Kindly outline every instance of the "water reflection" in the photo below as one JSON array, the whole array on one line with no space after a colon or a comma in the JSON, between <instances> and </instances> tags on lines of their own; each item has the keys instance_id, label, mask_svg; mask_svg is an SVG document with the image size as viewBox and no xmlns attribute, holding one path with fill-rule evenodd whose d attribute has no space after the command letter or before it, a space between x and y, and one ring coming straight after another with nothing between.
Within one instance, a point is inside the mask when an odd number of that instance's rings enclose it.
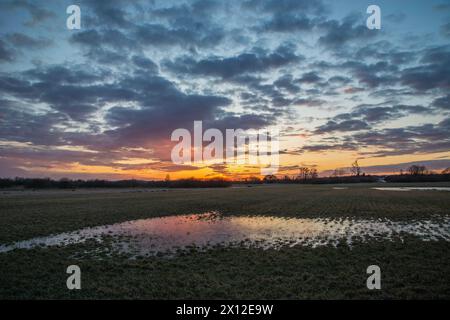
<instances>
[{"instance_id":1,"label":"water reflection","mask_svg":"<svg viewBox=\"0 0 450 320\"><path fill-rule=\"evenodd\" d=\"M410 191L414 190L423 191L450 191L450 187L374 187L376 188L371 188L373 189L385 191Z\"/></svg>"},{"instance_id":2,"label":"water reflection","mask_svg":"<svg viewBox=\"0 0 450 320\"><path fill-rule=\"evenodd\" d=\"M322 218L318 219L296 218L233 216L224 217L216 213L176 216L136 220L116 224L83 229L78 231L43 237L18 242L12 245L0 245L0 253L20 248L27 249L39 246L45 246L66 245L84 242L89 239L94 239L100 242L104 241L105 235L113 238L112 246L114 251L124 253L132 253L138 255L151 255L163 252L174 252L179 249L184 249L194 246L200 248L207 248L219 245L271 248L278 248L285 246L305 245L314 247L322 245L336 245L342 240L350 246L354 240L365 241L370 238L385 239L401 239L405 235L415 235L424 240L441 240L450 241L450 216L442 217L439 222L428 220L404 222L392 221L386 219L368 220L339 218L341 219Z\"/></svg>"}]
</instances>

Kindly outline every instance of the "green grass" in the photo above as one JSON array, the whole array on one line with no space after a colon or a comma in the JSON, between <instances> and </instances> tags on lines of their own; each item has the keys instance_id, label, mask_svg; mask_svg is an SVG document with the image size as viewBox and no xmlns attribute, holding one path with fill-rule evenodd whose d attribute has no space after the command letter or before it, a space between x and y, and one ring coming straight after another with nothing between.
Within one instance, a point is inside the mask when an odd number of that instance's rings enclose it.
<instances>
[{"instance_id":1,"label":"green grass","mask_svg":"<svg viewBox=\"0 0 450 320\"><path fill-rule=\"evenodd\" d=\"M445 191L421 191L399 192L371 190L372 185L350 185L348 190L333 190L331 185L316 186L288 185L267 186L248 188L174 190L163 192L123 193L88 193L66 192L21 196L0 196L0 243L3 243L56 233L76 230L84 227L121 222L134 219L177 214L201 213L210 210L217 210L224 214L245 215L265 215L307 217L386 217L395 220L426 218L450 213L450 193Z\"/></svg>"},{"instance_id":2,"label":"green grass","mask_svg":"<svg viewBox=\"0 0 450 320\"><path fill-rule=\"evenodd\" d=\"M0 257L2 276L0 280L0 298L55 299L63 298L86 299L94 298L107 299L125 298L145 299L321 299L450 299L450 256L450 244L445 242L433 242L427 243L411 238L405 244L392 242L374 242L357 245L351 249L347 247L287 248L279 251L255 249L217 249L204 252L193 252L174 258L160 258L156 257L133 260L117 257L74 259L72 255L89 247L89 245L76 245L65 248L37 249L26 251L16 251ZM73 263L81 267L81 290L67 290L65 269ZM368 290L366 286L366 268L373 263L381 267L381 290Z\"/></svg>"},{"instance_id":3,"label":"green grass","mask_svg":"<svg viewBox=\"0 0 450 320\"><path fill-rule=\"evenodd\" d=\"M100 246L91 242L85 244L28 250L17 250L0 255L0 298L6 299L41 298L149 298L153 299L182 298L226 298L299 299L321 298L326 299L344 298L383 299L450 299L450 242L424 242L411 236L405 242L373 241L357 244L351 249L346 246L311 248L302 247L286 248L278 251L257 249L223 248L200 252L188 252L174 258L150 257L132 260L122 256L93 256L83 253ZM92 226L148 217L178 214L199 213L210 210L217 210L225 214L266 215L308 217L357 217L372 218L385 217L395 220L411 220L450 214L450 193L433 191L392 192L371 190L374 185L349 185L347 190L333 190L331 185L315 186L287 185L229 189L170 190L165 192L122 193L118 192L90 193L76 191L23 195L0 195L0 243L4 243ZM82 271L82 291L69 291L66 287L66 267L71 264L78 264ZM366 267L373 264L380 265L382 274L382 290L372 291L366 288Z\"/></svg>"}]
</instances>

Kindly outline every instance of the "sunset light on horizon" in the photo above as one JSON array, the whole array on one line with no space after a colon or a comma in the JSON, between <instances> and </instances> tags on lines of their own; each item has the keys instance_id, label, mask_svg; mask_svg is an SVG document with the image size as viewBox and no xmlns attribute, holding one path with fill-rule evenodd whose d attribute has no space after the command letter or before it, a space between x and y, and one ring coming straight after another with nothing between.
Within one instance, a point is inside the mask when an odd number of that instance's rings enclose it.
<instances>
[{"instance_id":1,"label":"sunset light on horizon","mask_svg":"<svg viewBox=\"0 0 450 320\"><path fill-rule=\"evenodd\" d=\"M437 1L378 1L383 13L382 28L370 30L366 27L368 1L215 1L130 1L79 1L82 15L80 29L69 30L65 27L66 9L71 1L46 1L38 8L21 1L1 1L0 80L0 177L39 177L85 179L144 179L155 180L189 178L205 179L218 178L237 180L260 175L260 166L196 162L186 165L173 163L169 155L176 142L170 140L171 133L178 128L192 129L194 121L203 121L205 128L256 130L276 128L280 131L280 165L277 176L296 176L300 167L315 168L320 176L330 176L337 168L346 173L356 159L365 174L390 174L405 170L412 164L422 164L437 174L450 166L449 77L450 73L449 6Z\"/></svg>"}]
</instances>

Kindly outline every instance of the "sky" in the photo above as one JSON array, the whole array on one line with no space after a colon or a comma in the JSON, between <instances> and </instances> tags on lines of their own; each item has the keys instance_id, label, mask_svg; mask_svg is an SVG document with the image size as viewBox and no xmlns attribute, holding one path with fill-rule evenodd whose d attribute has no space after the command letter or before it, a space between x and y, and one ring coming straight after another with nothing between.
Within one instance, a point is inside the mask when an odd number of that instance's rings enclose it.
<instances>
[{"instance_id":1,"label":"sky","mask_svg":"<svg viewBox=\"0 0 450 320\"><path fill-rule=\"evenodd\" d=\"M176 143L169 138L177 127L192 130L194 121L202 121L204 128L256 130L278 129L280 133L280 175L296 175L300 166L315 168L324 177L338 168L349 168L355 159L367 174L395 173L413 164L423 164L437 172L450 166L450 1L436 0L421 1L299 0L95 1L63 1L1 0L0 5L0 177L26 177L127 179L214 178L240 179L260 174L260 166L195 162L188 164L174 164L170 153ZM81 8L81 29L68 30L66 8L73 3ZM368 29L366 8L373 3L381 8L381 29Z\"/></svg>"}]
</instances>

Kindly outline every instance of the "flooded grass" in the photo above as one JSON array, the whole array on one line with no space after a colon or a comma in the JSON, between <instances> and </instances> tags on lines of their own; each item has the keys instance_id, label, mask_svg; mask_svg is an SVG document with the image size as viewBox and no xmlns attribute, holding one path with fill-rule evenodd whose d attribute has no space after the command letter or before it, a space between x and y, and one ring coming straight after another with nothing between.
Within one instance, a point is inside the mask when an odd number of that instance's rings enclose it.
<instances>
[{"instance_id":1,"label":"flooded grass","mask_svg":"<svg viewBox=\"0 0 450 320\"><path fill-rule=\"evenodd\" d=\"M79 253L90 252L99 246L96 242L90 242L64 247L38 248L30 250L16 250L0 256L0 269L3 275L0 279L0 298L5 299L206 299L450 299L450 259L446 253L450 252L450 242L444 241L425 242L413 237L406 237L404 242L394 241L369 241L363 244L356 241L352 249L345 245L316 247L284 247L279 250L250 248L219 248L203 251L193 250L181 253L175 258L162 258L155 256L132 259L106 251L101 254L102 260L85 255L81 258ZM372 264L380 265L382 272L382 290L367 290L366 285L366 267ZM66 267L73 264L80 266L82 273L82 290L66 290Z\"/></svg>"},{"instance_id":2,"label":"flooded grass","mask_svg":"<svg viewBox=\"0 0 450 320\"><path fill-rule=\"evenodd\" d=\"M450 191L450 187L377 187L375 188L371 188L375 190L388 191Z\"/></svg>"},{"instance_id":3,"label":"flooded grass","mask_svg":"<svg viewBox=\"0 0 450 320\"><path fill-rule=\"evenodd\" d=\"M370 189L374 187L386 187L386 183L330 186L271 186L217 190L170 190L166 192L59 192L30 195L0 195L0 242L5 252L0 254L0 299L46 299L53 298L76 299L104 298L147 299L337 299L450 299L450 249L449 232L450 198L448 192L413 190L406 192L391 192ZM66 267L72 264L79 265L82 271L82 290L66 290ZM382 290L367 290L365 282L367 278L366 267L373 264L379 265L382 271ZM389 184L390 187L450 187L443 183L437 184ZM197 215L192 213L218 211L222 214ZM164 242L175 254L163 252ZM10 250L18 247L30 249Z\"/></svg>"},{"instance_id":4,"label":"flooded grass","mask_svg":"<svg viewBox=\"0 0 450 320\"><path fill-rule=\"evenodd\" d=\"M449 214L450 202L449 192L414 191L406 192L386 192L370 189L378 185L369 184L365 185L336 185L349 189L334 190L332 186L289 185L217 190L170 190L166 192L95 192L91 193L67 192L52 192L35 195L19 195L0 196L0 243L9 243L96 226L106 225L147 218L203 212L219 211L224 215L240 215L309 218L343 218L370 219L385 218L398 221L406 221L412 219L428 219L434 216ZM413 186L422 187L448 187L448 184L422 184ZM386 184L379 184L378 187L386 187Z\"/></svg>"},{"instance_id":5,"label":"flooded grass","mask_svg":"<svg viewBox=\"0 0 450 320\"><path fill-rule=\"evenodd\" d=\"M28 249L39 247L63 246L80 243L91 240L101 243L106 236L112 242L112 248L115 252L140 256L166 254L194 248L202 250L219 246L231 246L279 249L283 247L304 246L314 247L329 245L336 246L343 241L350 247L355 240L364 242L369 239L388 240L398 239L402 240L404 236L415 236L424 241L450 241L450 216L445 216L435 221L429 220L423 220L402 222L385 219L313 218L288 218L260 216L224 216L216 212L202 214L184 215L135 220L116 224L81 229L73 232L65 233L16 242L11 245L0 245L0 253L18 249Z\"/></svg>"}]
</instances>

